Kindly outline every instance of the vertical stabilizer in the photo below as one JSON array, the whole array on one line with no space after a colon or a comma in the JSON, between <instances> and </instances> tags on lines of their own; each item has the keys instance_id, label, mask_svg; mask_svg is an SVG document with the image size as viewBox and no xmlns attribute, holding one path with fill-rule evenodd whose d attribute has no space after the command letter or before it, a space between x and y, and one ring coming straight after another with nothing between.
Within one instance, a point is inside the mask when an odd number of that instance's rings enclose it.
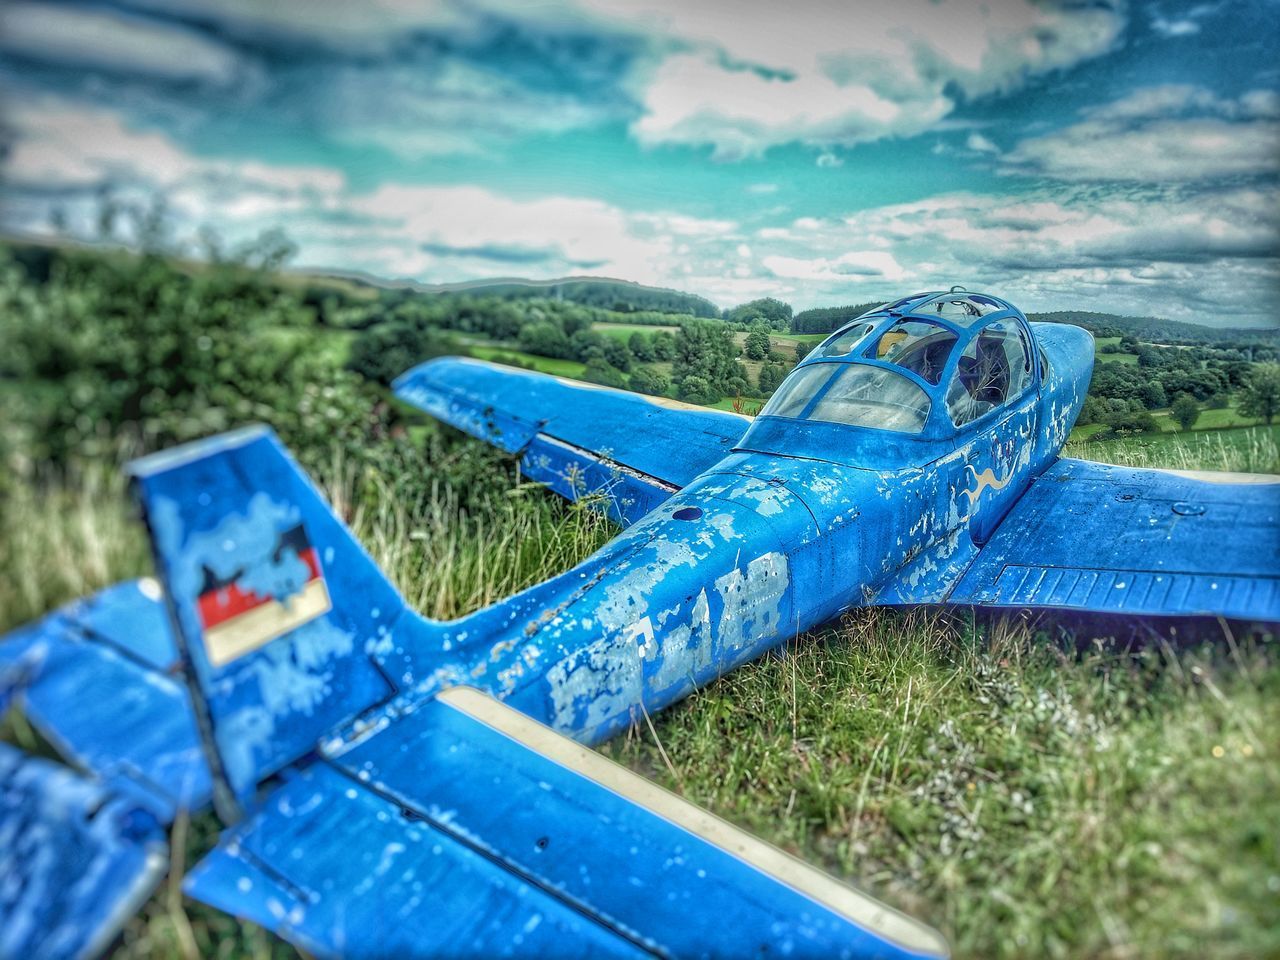
<instances>
[{"instance_id":1,"label":"vertical stabilizer","mask_svg":"<svg viewBox=\"0 0 1280 960\"><path fill-rule=\"evenodd\" d=\"M193 695L214 768L219 808L225 818L234 819L260 780L309 752L327 731L391 695L392 687L366 651L371 644L389 637L406 608L402 599L269 429L255 426L137 460L129 467L151 536L158 574L165 582L169 607L189 670Z\"/></svg>"}]
</instances>

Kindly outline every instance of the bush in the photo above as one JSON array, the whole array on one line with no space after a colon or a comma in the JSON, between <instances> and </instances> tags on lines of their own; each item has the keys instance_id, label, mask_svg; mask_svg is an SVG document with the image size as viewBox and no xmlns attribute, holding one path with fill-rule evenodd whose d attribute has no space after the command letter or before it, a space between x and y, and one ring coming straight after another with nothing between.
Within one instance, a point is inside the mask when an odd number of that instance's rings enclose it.
<instances>
[{"instance_id":1,"label":"bush","mask_svg":"<svg viewBox=\"0 0 1280 960\"><path fill-rule=\"evenodd\" d=\"M625 375L619 370L600 357L594 357L586 365L583 376L587 381L611 387L626 388L627 382Z\"/></svg>"},{"instance_id":2,"label":"bush","mask_svg":"<svg viewBox=\"0 0 1280 960\"><path fill-rule=\"evenodd\" d=\"M388 386L396 377L427 359L463 352L453 338L442 331L421 328L407 322L393 321L372 327L358 335L352 346L347 367L368 379Z\"/></svg>"},{"instance_id":3,"label":"bush","mask_svg":"<svg viewBox=\"0 0 1280 960\"><path fill-rule=\"evenodd\" d=\"M629 382L630 389L637 392L655 396L662 396L666 394L670 385L668 379L652 369L644 366L637 366L630 375Z\"/></svg>"},{"instance_id":4,"label":"bush","mask_svg":"<svg viewBox=\"0 0 1280 960\"><path fill-rule=\"evenodd\" d=\"M682 380L679 385L679 398L690 403L706 405L714 404L721 399L721 395L713 391L707 380L703 377L695 375L689 375Z\"/></svg>"},{"instance_id":5,"label":"bush","mask_svg":"<svg viewBox=\"0 0 1280 960\"><path fill-rule=\"evenodd\" d=\"M1171 407L1171 416L1183 431L1190 430L1194 425L1200 414L1200 407L1196 400L1188 394L1183 393L1176 398Z\"/></svg>"}]
</instances>

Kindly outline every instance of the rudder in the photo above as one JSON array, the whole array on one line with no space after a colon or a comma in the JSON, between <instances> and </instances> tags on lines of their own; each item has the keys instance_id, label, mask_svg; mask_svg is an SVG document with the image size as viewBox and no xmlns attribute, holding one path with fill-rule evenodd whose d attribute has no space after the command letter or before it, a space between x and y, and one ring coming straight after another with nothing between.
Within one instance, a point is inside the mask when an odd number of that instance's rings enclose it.
<instances>
[{"instance_id":1,"label":"rudder","mask_svg":"<svg viewBox=\"0 0 1280 960\"><path fill-rule=\"evenodd\" d=\"M167 601L185 661L215 780L215 800L224 819L236 819L259 781L311 751L323 734L390 696L395 689L368 653L371 646L390 637L407 609L400 596L269 429L250 427L136 460L128 468L151 536L157 571L166 584Z\"/></svg>"}]
</instances>

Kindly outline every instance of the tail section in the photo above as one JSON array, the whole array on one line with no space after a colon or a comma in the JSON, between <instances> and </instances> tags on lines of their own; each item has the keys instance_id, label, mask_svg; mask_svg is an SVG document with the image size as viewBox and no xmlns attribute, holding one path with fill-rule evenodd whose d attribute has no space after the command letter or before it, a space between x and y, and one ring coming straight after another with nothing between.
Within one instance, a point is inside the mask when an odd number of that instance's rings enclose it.
<instances>
[{"instance_id":1,"label":"tail section","mask_svg":"<svg viewBox=\"0 0 1280 960\"><path fill-rule=\"evenodd\" d=\"M393 687L370 655L372 646L388 639L407 610L403 600L271 432L255 426L134 461L130 470L151 536L158 575L162 577L215 777L215 799L225 819L235 819L260 780L309 752L326 732L392 695Z\"/></svg>"}]
</instances>

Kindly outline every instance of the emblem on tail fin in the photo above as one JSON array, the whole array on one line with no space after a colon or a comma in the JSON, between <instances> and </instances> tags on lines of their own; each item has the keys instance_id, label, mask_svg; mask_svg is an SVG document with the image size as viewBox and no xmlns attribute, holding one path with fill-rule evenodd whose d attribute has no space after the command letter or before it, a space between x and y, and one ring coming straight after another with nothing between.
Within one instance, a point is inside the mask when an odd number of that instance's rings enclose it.
<instances>
[{"instance_id":1,"label":"emblem on tail fin","mask_svg":"<svg viewBox=\"0 0 1280 960\"><path fill-rule=\"evenodd\" d=\"M238 567L225 576L208 565L203 566L204 579L196 602L206 652L212 666L220 667L329 612L332 605L319 557L303 525L299 523L280 533L269 553L258 561Z\"/></svg>"}]
</instances>

